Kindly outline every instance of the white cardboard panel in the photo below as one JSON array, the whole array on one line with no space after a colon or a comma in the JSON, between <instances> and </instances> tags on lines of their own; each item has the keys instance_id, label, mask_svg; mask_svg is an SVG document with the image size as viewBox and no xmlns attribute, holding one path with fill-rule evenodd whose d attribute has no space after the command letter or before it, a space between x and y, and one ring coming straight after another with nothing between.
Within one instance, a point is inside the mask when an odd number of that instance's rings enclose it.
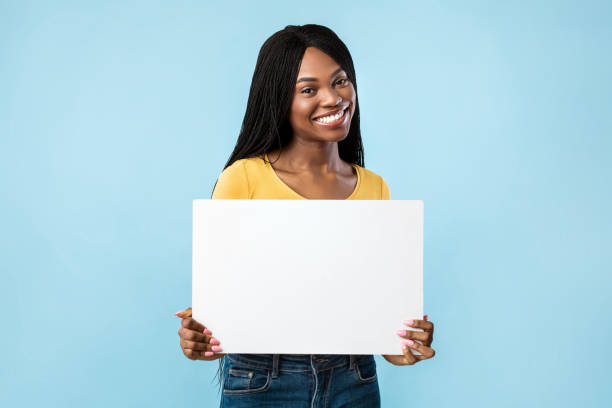
<instances>
[{"instance_id":1,"label":"white cardboard panel","mask_svg":"<svg viewBox=\"0 0 612 408\"><path fill-rule=\"evenodd\" d=\"M406 329L401 320L423 318L423 200L218 200L202 199L193 201L193 270L192 303L194 318L207 326L220 341L224 353L307 354L401 354L401 339L394 333L399 329Z\"/></svg>"}]
</instances>

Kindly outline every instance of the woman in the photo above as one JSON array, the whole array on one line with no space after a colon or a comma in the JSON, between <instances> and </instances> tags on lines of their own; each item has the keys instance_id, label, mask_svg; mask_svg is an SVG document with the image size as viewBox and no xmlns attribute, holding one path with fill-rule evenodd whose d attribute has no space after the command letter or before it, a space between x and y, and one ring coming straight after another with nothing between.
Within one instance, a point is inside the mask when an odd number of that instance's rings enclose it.
<instances>
[{"instance_id":1,"label":"woman","mask_svg":"<svg viewBox=\"0 0 612 408\"><path fill-rule=\"evenodd\" d=\"M311 24L302 26L289 26L273 35L263 44L257 60L246 111L238 141L213 190L212 199L390 199L389 187L382 177L364 168L356 80L352 59L344 43L329 28ZM183 319L179 331L181 348L188 359L209 361L220 359L220 380L223 386L222 407L377 407L380 403L374 356L320 355L305 355L223 354L220 342L204 324L191 318L191 307L176 314ZM405 339L397 355L383 355L393 365L409 365L433 357L435 353L430 347L433 339L433 325L425 316L423 320L403 321L408 326L421 329L425 331L398 330L397 335Z\"/></svg>"}]
</instances>

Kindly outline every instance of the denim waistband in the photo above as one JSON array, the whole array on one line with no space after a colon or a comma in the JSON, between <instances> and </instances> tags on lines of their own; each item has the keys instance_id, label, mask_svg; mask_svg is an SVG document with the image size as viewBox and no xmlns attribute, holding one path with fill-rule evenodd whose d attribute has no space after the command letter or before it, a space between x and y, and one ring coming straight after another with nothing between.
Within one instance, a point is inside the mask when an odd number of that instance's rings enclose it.
<instances>
[{"instance_id":1,"label":"denim waistband","mask_svg":"<svg viewBox=\"0 0 612 408\"><path fill-rule=\"evenodd\" d=\"M348 365L349 369L353 369L355 362L364 359L373 359L373 355L319 355L275 354L227 354L228 359L239 364L255 368L267 369L272 370L275 374L279 371L293 372L318 371L323 371L329 369Z\"/></svg>"}]
</instances>

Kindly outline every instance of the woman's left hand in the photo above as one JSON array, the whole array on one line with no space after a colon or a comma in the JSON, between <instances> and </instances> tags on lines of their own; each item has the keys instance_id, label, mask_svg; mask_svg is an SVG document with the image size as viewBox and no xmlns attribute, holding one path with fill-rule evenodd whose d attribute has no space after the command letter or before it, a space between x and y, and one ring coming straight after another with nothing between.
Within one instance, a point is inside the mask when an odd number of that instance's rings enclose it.
<instances>
[{"instance_id":1,"label":"woman's left hand","mask_svg":"<svg viewBox=\"0 0 612 408\"><path fill-rule=\"evenodd\" d=\"M435 351L430 346L433 340L434 324L427 320L427 314L423 320L412 320L404 321L405 325L410 327L423 329L423 332L408 330L398 330L397 335L407 340L403 340L402 355L382 355L386 360L392 364L400 366L405 365L413 365L417 362L434 357ZM422 354L420 355L414 355L411 351L412 348ZM418 340L423 343L421 344L413 340Z\"/></svg>"}]
</instances>

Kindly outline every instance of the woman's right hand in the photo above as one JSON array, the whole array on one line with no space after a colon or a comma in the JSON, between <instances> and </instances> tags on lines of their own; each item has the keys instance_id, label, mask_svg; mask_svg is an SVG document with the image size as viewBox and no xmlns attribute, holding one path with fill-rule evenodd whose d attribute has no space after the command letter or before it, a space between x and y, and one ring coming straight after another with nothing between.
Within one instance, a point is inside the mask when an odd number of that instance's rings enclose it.
<instances>
[{"instance_id":1,"label":"woman's right hand","mask_svg":"<svg viewBox=\"0 0 612 408\"><path fill-rule=\"evenodd\" d=\"M185 356L192 360L201 360L210 361L220 359L226 354L219 354L218 352L222 351L219 340L211 336L212 332L199 322L192 318L192 307L174 314L182 319L181 327L178 331L180 338L180 345Z\"/></svg>"}]
</instances>

